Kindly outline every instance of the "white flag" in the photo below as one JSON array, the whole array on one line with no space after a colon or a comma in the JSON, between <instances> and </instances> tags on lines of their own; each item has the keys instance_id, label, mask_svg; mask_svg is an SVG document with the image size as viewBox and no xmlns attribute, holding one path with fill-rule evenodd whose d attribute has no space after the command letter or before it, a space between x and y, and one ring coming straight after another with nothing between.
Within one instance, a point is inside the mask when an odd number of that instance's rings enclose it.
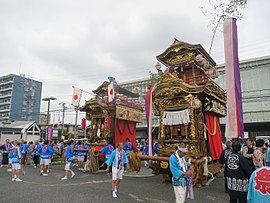
<instances>
[{"instance_id":1,"label":"white flag","mask_svg":"<svg viewBox=\"0 0 270 203\"><path fill-rule=\"evenodd\" d=\"M76 87L75 86L73 90L72 105L78 107L80 102L82 91L82 90Z\"/></svg>"},{"instance_id":2,"label":"white flag","mask_svg":"<svg viewBox=\"0 0 270 203\"><path fill-rule=\"evenodd\" d=\"M108 84L108 100L109 102L113 101L114 97L115 98L114 94L115 96L114 90L114 86L113 82L110 82L109 86Z\"/></svg>"}]
</instances>

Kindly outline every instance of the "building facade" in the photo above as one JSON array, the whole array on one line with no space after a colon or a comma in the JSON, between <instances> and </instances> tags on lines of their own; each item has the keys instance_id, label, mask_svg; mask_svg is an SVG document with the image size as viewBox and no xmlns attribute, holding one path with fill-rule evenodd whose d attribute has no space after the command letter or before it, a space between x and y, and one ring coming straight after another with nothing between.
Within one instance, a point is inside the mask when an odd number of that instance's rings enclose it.
<instances>
[{"instance_id":1,"label":"building facade","mask_svg":"<svg viewBox=\"0 0 270 203\"><path fill-rule=\"evenodd\" d=\"M12 74L0 77L0 121L32 121L39 122L40 109L41 99L42 83L34 80L30 78L27 78L23 75L18 76L18 75Z\"/></svg>"},{"instance_id":2,"label":"building facade","mask_svg":"<svg viewBox=\"0 0 270 203\"><path fill-rule=\"evenodd\" d=\"M12 141L13 140L19 140L23 139L25 141L32 141L39 140L41 135L41 131L36 122L32 121L20 121L16 122L6 123L0 124L0 143L5 143L5 140L8 139Z\"/></svg>"},{"instance_id":3,"label":"building facade","mask_svg":"<svg viewBox=\"0 0 270 203\"><path fill-rule=\"evenodd\" d=\"M270 69L270 56L269 56L240 61L240 69L242 88L244 119L245 137L251 136L252 137L270 137ZM144 79L130 81L126 82L120 83L120 86L129 90L130 91L139 91L140 97L140 102L145 102L145 96L147 89L151 82L149 78L142 78ZM225 66L220 64L217 68L219 73L219 77L215 80L222 88L226 89ZM142 123L138 124L137 131L140 139L141 137L145 138L147 137L146 124L146 118L144 114ZM154 137L156 132L159 125L159 121L158 117L154 117L153 119L154 133ZM225 130L226 117L221 120L223 134Z\"/></svg>"},{"instance_id":4,"label":"building facade","mask_svg":"<svg viewBox=\"0 0 270 203\"><path fill-rule=\"evenodd\" d=\"M240 61L240 70L242 91L242 95L244 123L245 137L265 137L270 136L270 79L270 56L266 56L264 57L254 58L252 59ZM220 75L215 81L223 88L226 89L225 66L220 64L217 68ZM225 125L226 120L222 118L221 123Z\"/></svg>"}]
</instances>

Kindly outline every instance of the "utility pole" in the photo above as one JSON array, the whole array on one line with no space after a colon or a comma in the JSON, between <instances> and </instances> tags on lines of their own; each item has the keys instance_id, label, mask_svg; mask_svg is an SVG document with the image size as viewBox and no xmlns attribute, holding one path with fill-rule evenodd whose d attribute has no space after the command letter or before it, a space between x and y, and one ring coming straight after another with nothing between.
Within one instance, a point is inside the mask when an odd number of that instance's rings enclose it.
<instances>
[{"instance_id":1,"label":"utility pole","mask_svg":"<svg viewBox=\"0 0 270 203\"><path fill-rule=\"evenodd\" d=\"M59 103L59 105L62 105L63 111L62 119L62 123L61 136L63 136L64 130L64 124L65 110L67 109L65 105L67 104L65 103L61 102L63 103Z\"/></svg>"},{"instance_id":2,"label":"utility pole","mask_svg":"<svg viewBox=\"0 0 270 203\"><path fill-rule=\"evenodd\" d=\"M78 115L78 111L79 107L75 107L76 114L75 121L75 128L74 135L74 139L76 139L77 133L77 127Z\"/></svg>"},{"instance_id":3,"label":"utility pole","mask_svg":"<svg viewBox=\"0 0 270 203\"><path fill-rule=\"evenodd\" d=\"M49 114L50 104L51 100L56 100L56 98L54 97L46 97L48 98L44 98L41 100L49 102L48 103L47 111L47 115L46 130L46 135L48 136L49 121L50 115Z\"/></svg>"}]
</instances>

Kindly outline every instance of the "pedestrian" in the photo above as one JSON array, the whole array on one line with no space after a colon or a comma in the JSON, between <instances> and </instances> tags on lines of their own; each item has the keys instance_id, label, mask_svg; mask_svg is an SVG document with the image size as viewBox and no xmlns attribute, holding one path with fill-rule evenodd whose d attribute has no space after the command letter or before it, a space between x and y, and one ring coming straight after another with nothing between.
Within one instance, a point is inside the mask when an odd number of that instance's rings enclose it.
<instances>
[{"instance_id":1,"label":"pedestrian","mask_svg":"<svg viewBox=\"0 0 270 203\"><path fill-rule=\"evenodd\" d=\"M253 156L255 149L254 144L254 140L251 138L247 138L246 142L246 146L243 147L243 156L247 158L249 159L247 160L249 160L252 167L252 168L254 172L255 168L253 161Z\"/></svg>"},{"instance_id":2,"label":"pedestrian","mask_svg":"<svg viewBox=\"0 0 270 203\"><path fill-rule=\"evenodd\" d=\"M21 147L22 159L21 164L22 174L24 175L26 174L26 170L25 169L27 157L27 153L29 146L29 145L26 140Z\"/></svg>"},{"instance_id":3,"label":"pedestrian","mask_svg":"<svg viewBox=\"0 0 270 203\"><path fill-rule=\"evenodd\" d=\"M71 146L71 141L67 141L67 145L65 153L65 175L62 179L61 177L61 180L67 180L68 178L68 173L71 173L71 177L72 179L75 175L75 174L71 169L71 164L73 161L73 156L74 156L72 147Z\"/></svg>"},{"instance_id":4,"label":"pedestrian","mask_svg":"<svg viewBox=\"0 0 270 203\"><path fill-rule=\"evenodd\" d=\"M91 147L90 143L86 142L85 143L84 145L86 152L84 152L84 167L82 171L83 172L89 171L90 169L91 161L90 163L91 158L91 154L90 153Z\"/></svg>"},{"instance_id":5,"label":"pedestrian","mask_svg":"<svg viewBox=\"0 0 270 203\"><path fill-rule=\"evenodd\" d=\"M127 155L123 149L123 143L119 142L116 146L116 148L112 153L110 157L111 158L106 161L107 166L111 166L112 164L112 196L115 198L117 198L118 193L117 192L117 188L123 178L124 166L125 163L128 170L128 160Z\"/></svg>"},{"instance_id":6,"label":"pedestrian","mask_svg":"<svg viewBox=\"0 0 270 203\"><path fill-rule=\"evenodd\" d=\"M105 163L107 166L107 175L110 175L112 171L112 166L108 166L106 163L106 161L108 161L110 159L111 155L114 150L114 148L112 144L112 142L108 142L110 143L105 147L100 150L101 155L102 154L105 154Z\"/></svg>"},{"instance_id":7,"label":"pedestrian","mask_svg":"<svg viewBox=\"0 0 270 203\"><path fill-rule=\"evenodd\" d=\"M57 146L57 150L59 153L60 157L62 157L63 153L63 143L61 141L57 141L57 145L55 146Z\"/></svg>"},{"instance_id":8,"label":"pedestrian","mask_svg":"<svg viewBox=\"0 0 270 203\"><path fill-rule=\"evenodd\" d=\"M252 173L252 174L249 181L248 194L247 198L248 202L249 203L269 203L270 201L270 167L268 166L263 166Z\"/></svg>"},{"instance_id":9,"label":"pedestrian","mask_svg":"<svg viewBox=\"0 0 270 203\"><path fill-rule=\"evenodd\" d=\"M227 159L225 164L227 176L226 177L228 189L228 193L230 197L230 203L246 203L247 201L247 195L249 179L253 169L252 168L250 161L240 154L241 146L240 142L237 141L232 144L232 151L229 155L228 153Z\"/></svg>"},{"instance_id":10,"label":"pedestrian","mask_svg":"<svg viewBox=\"0 0 270 203\"><path fill-rule=\"evenodd\" d=\"M148 157L149 154L148 149L149 151L149 146L147 142L147 140L144 144L143 151L143 155L147 155ZM147 160L144 160L144 167L148 167L149 164Z\"/></svg>"},{"instance_id":11,"label":"pedestrian","mask_svg":"<svg viewBox=\"0 0 270 203\"><path fill-rule=\"evenodd\" d=\"M21 144L16 142L18 141L14 141L12 145L10 146L11 152L11 156L9 157L13 160L11 161L12 165L12 181L21 182L23 181L19 178L20 174L21 164L20 165L22 157L20 148L19 147L17 144Z\"/></svg>"},{"instance_id":12,"label":"pedestrian","mask_svg":"<svg viewBox=\"0 0 270 203\"><path fill-rule=\"evenodd\" d=\"M226 147L221 154L219 159L219 163L223 165L225 164L227 159L228 155L232 153L232 142L230 141L226 141L225 143ZM224 169L225 186L225 193L228 193L227 180L226 181L227 173L226 166Z\"/></svg>"},{"instance_id":13,"label":"pedestrian","mask_svg":"<svg viewBox=\"0 0 270 203\"><path fill-rule=\"evenodd\" d=\"M11 172L12 172L12 149L14 145L14 142L16 141L11 141L8 149L9 154L8 155L8 170L6 171Z\"/></svg>"},{"instance_id":14,"label":"pedestrian","mask_svg":"<svg viewBox=\"0 0 270 203\"><path fill-rule=\"evenodd\" d=\"M7 166L9 171L12 169L10 169L9 160L9 156L10 140L8 139L6 139L5 144L3 144L0 148L0 149L3 153L2 154L2 166Z\"/></svg>"},{"instance_id":15,"label":"pedestrian","mask_svg":"<svg viewBox=\"0 0 270 203\"><path fill-rule=\"evenodd\" d=\"M133 143L134 142L131 142L129 138L126 138L126 141L123 147L123 149L125 152L128 158L129 163L130 161L130 153L136 149ZM127 171L127 167L125 166L124 165L125 171L125 172Z\"/></svg>"},{"instance_id":16,"label":"pedestrian","mask_svg":"<svg viewBox=\"0 0 270 203\"><path fill-rule=\"evenodd\" d=\"M51 172L50 171L51 166L53 161L53 159L55 155L54 145L54 141L50 141L49 145L47 146L51 149L48 150L50 151L49 158L49 164L47 169L47 173Z\"/></svg>"},{"instance_id":17,"label":"pedestrian","mask_svg":"<svg viewBox=\"0 0 270 203\"><path fill-rule=\"evenodd\" d=\"M39 149L40 157L40 161L41 169L40 174L43 176L48 176L48 171L47 171L50 160L51 153L52 155L53 153L52 149L49 145L48 146L49 142L48 140L45 140L43 146Z\"/></svg>"},{"instance_id":18,"label":"pedestrian","mask_svg":"<svg viewBox=\"0 0 270 203\"><path fill-rule=\"evenodd\" d=\"M157 140L156 142L155 140L153 149L154 153L154 156L157 156L158 155L159 145Z\"/></svg>"},{"instance_id":19,"label":"pedestrian","mask_svg":"<svg viewBox=\"0 0 270 203\"><path fill-rule=\"evenodd\" d=\"M268 141L268 143L266 155L266 166L269 166L270 168L270 145Z\"/></svg>"},{"instance_id":20,"label":"pedestrian","mask_svg":"<svg viewBox=\"0 0 270 203\"><path fill-rule=\"evenodd\" d=\"M73 155L74 156L73 159L73 166L78 166L77 157L77 152L73 150L77 148L77 141L75 144L73 139L72 141L71 139L71 145L70 145L72 149Z\"/></svg>"},{"instance_id":21,"label":"pedestrian","mask_svg":"<svg viewBox=\"0 0 270 203\"><path fill-rule=\"evenodd\" d=\"M126 138L126 141L123 147L123 149L128 157L129 155L131 152L131 151L135 150L134 144L131 142L129 138Z\"/></svg>"},{"instance_id":22,"label":"pedestrian","mask_svg":"<svg viewBox=\"0 0 270 203\"><path fill-rule=\"evenodd\" d=\"M193 166L190 166L187 162L185 156L187 152L187 150L184 145L182 146L177 147L175 153L170 156L169 163L170 170L173 176L172 178L172 182L174 190L176 201L176 203L184 203L185 201L188 190L189 182L189 178L192 176L193 172Z\"/></svg>"},{"instance_id":23,"label":"pedestrian","mask_svg":"<svg viewBox=\"0 0 270 203\"><path fill-rule=\"evenodd\" d=\"M77 144L77 145L74 146L74 151L76 151L77 158L78 164L78 170L82 171L83 169L83 165L85 152L85 148L80 139Z\"/></svg>"},{"instance_id":24,"label":"pedestrian","mask_svg":"<svg viewBox=\"0 0 270 203\"><path fill-rule=\"evenodd\" d=\"M36 139L35 144L33 148L33 156L34 168L37 168L37 166L39 162L40 157L40 153L39 152L42 147L42 146L39 141L37 141Z\"/></svg>"},{"instance_id":25,"label":"pedestrian","mask_svg":"<svg viewBox=\"0 0 270 203\"><path fill-rule=\"evenodd\" d=\"M253 155L253 161L255 168L256 169L257 169L263 166L264 164L264 157L263 153L262 153L265 141L263 139L259 139L257 140L256 141L256 145Z\"/></svg>"},{"instance_id":26,"label":"pedestrian","mask_svg":"<svg viewBox=\"0 0 270 203\"><path fill-rule=\"evenodd\" d=\"M27 157L26 162L27 165L30 165L30 163L33 158L33 153L32 155L34 146L33 141L31 141L28 143L29 145L27 152L27 156L25 157Z\"/></svg>"}]
</instances>

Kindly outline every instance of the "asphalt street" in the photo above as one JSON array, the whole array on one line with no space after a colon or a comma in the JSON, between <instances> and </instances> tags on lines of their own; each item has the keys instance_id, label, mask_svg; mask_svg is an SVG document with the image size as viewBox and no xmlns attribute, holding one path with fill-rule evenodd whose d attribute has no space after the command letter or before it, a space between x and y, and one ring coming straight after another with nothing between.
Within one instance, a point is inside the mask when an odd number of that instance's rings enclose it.
<instances>
[{"instance_id":1,"label":"asphalt street","mask_svg":"<svg viewBox=\"0 0 270 203\"><path fill-rule=\"evenodd\" d=\"M116 202L131 203L135 202L170 203L174 202L174 196L173 189L170 183L161 184L161 176L157 176L144 178L124 177L124 181L119 186L117 199L113 199L111 195L111 177L103 173L96 174L84 173L80 172L75 169L76 174L75 178L64 181L61 180L64 174L63 165L53 165L53 166L48 177L41 177L38 169L35 169L31 166L27 166L26 175L20 178L24 180L23 182L11 182L11 173L4 168L0 168L0 202L4 203L9 202L30 203L41 203L54 202L58 203L77 202L91 202L95 203ZM228 202L228 196L224 192L223 184L224 180L222 177L212 182L210 185L203 188L195 188L195 200L187 200L186 203L211 203L218 202L223 203Z\"/></svg>"}]
</instances>

